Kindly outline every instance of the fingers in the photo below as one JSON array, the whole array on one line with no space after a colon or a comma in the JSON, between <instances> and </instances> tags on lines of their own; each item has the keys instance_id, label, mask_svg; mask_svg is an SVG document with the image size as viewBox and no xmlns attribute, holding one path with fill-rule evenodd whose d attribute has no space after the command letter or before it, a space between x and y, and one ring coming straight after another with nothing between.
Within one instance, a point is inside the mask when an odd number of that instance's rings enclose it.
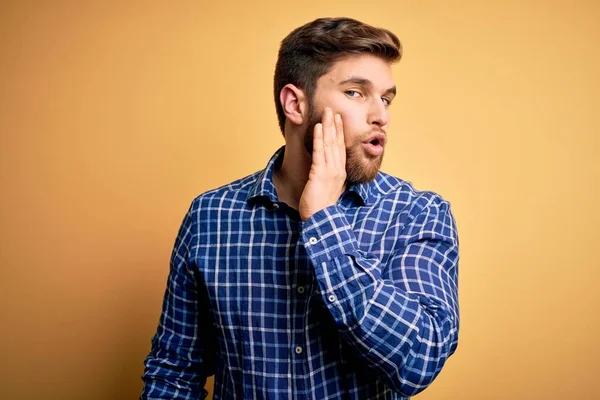
<instances>
[{"instance_id":1,"label":"fingers","mask_svg":"<svg viewBox=\"0 0 600 400\"><path fill-rule=\"evenodd\" d=\"M315 165L325 165L325 160L323 146L323 123L317 123L314 128L313 137L313 149L312 160Z\"/></svg>"},{"instance_id":2,"label":"fingers","mask_svg":"<svg viewBox=\"0 0 600 400\"><path fill-rule=\"evenodd\" d=\"M341 114L336 114L334 119L335 124L335 128L337 135L337 143L339 147L342 164L345 166L346 152L345 141L345 137L343 128L343 124Z\"/></svg>"},{"instance_id":3,"label":"fingers","mask_svg":"<svg viewBox=\"0 0 600 400\"><path fill-rule=\"evenodd\" d=\"M323 130L324 152L325 164L332 164L336 165L337 162L339 162L339 158L336 154L337 150L336 146L337 138L333 121L333 114L332 110L328 107L326 107L323 113L322 122L323 120Z\"/></svg>"},{"instance_id":4,"label":"fingers","mask_svg":"<svg viewBox=\"0 0 600 400\"><path fill-rule=\"evenodd\" d=\"M313 159L315 163L330 165L336 167L338 166L345 171L346 152L343 125L341 115L337 114L334 116L332 109L328 107L323 110L322 122L315 125L314 131L313 154Z\"/></svg>"}]
</instances>

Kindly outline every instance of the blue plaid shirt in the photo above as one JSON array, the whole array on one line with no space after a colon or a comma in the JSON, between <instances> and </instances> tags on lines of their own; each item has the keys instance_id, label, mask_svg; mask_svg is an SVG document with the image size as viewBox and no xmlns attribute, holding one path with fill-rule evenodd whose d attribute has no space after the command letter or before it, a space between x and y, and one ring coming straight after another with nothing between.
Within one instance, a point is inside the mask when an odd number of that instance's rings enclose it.
<instances>
[{"instance_id":1,"label":"blue plaid shirt","mask_svg":"<svg viewBox=\"0 0 600 400\"><path fill-rule=\"evenodd\" d=\"M151 350L145 361L143 399L199 399L207 395L204 387L207 376L215 375L214 399L405 399L423 390L433 381L457 346L459 325L458 288L458 241L455 223L448 203L435 193L416 191L409 183L382 172L370 183L349 186L336 204L319 211L303 223L297 211L278 201L272 178L273 171L282 161L285 145L275 153L265 169L220 188L209 191L196 198L184 218L174 245L162 312Z\"/></svg>"}]
</instances>

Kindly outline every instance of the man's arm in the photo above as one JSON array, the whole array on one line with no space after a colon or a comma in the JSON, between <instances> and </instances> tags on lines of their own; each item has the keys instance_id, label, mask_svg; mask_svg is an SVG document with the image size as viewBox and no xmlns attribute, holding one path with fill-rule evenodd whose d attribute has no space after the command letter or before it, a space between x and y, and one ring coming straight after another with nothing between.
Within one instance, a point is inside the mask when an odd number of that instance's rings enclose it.
<instances>
[{"instance_id":1,"label":"man's arm","mask_svg":"<svg viewBox=\"0 0 600 400\"><path fill-rule=\"evenodd\" d=\"M448 203L435 196L423 197L419 199L405 222L397 221L397 228L403 228L385 266L376 257L361 250L351 226L337 205L330 206L314 214L303 223L302 236L308 254L315 268L315 275L323 301L333 318L342 337L370 367L396 391L405 396L413 396L427 387L439 373L445 362L457 347L459 322L457 283L458 273L458 239L455 224Z\"/></svg>"},{"instance_id":2,"label":"man's arm","mask_svg":"<svg viewBox=\"0 0 600 400\"><path fill-rule=\"evenodd\" d=\"M142 378L144 385L140 399L203 399L207 393L204 389L206 377L214 374L215 354L214 334L212 332L212 321L209 311L209 306L203 284L198 283L198 277L194 270L195 266L190 256L192 241L197 236L197 225L192 204L183 221L176 239L170 262L170 271L164 296L162 311L156 334L152 337L152 348L144 363L145 369Z\"/></svg>"}]
</instances>

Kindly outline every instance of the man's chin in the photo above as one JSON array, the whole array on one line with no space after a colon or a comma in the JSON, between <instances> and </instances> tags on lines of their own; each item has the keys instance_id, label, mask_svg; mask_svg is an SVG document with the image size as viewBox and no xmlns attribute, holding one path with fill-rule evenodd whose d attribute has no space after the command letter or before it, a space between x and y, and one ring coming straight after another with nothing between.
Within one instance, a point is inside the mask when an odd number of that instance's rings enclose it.
<instances>
[{"instance_id":1,"label":"man's chin","mask_svg":"<svg viewBox=\"0 0 600 400\"><path fill-rule=\"evenodd\" d=\"M372 174L374 175L362 175L354 177L349 176L348 174L347 181L350 184L365 184L371 182L376 178L377 174Z\"/></svg>"},{"instance_id":2,"label":"man's chin","mask_svg":"<svg viewBox=\"0 0 600 400\"><path fill-rule=\"evenodd\" d=\"M382 162L382 155L372 158L364 159L358 162L354 159L347 160L347 181L350 183L362 184L370 182L376 178Z\"/></svg>"}]
</instances>

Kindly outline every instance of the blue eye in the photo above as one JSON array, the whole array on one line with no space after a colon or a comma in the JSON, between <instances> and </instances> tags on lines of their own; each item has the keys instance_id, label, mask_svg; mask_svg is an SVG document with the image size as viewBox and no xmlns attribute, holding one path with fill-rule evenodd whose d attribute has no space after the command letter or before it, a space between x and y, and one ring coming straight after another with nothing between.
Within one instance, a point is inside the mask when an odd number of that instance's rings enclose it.
<instances>
[{"instance_id":1,"label":"blue eye","mask_svg":"<svg viewBox=\"0 0 600 400\"><path fill-rule=\"evenodd\" d=\"M347 94L351 93L355 93L360 95L360 92L359 92L355 90L348 90L344 92L346 93L345 94L349 95ZM358 97L356 96L348 95L351 97Z\"/></svg>"},{"instance_id":2,"label":"blue eye","mask_svg":"<svg viewBox=\"0 0 600 400\"><path fill-rule=\"evenodd\" d=\"M384 104L387 106L391 105L391 100L387 98L383 97L385 98L382 98L382 101L384 101Z\"/></svg>"}]
</instances>

